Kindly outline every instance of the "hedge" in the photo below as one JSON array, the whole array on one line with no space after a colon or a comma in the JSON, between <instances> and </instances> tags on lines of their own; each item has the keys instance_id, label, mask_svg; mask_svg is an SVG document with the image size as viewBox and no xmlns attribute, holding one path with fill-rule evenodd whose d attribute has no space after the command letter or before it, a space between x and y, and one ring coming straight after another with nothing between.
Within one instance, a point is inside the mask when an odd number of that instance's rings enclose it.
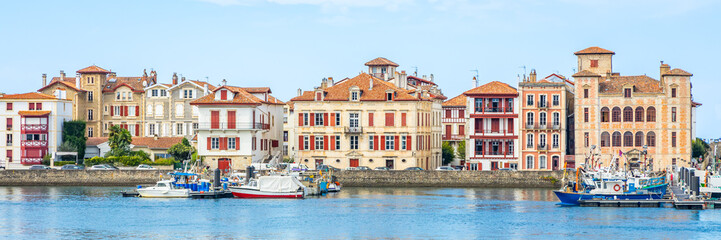
<instances>
[{"instance_id":1,"label":"hedge","mask_svg":"<svg viewBox=\"0 0 721 240\"><path fill-rule=\"evenodd\" d=\"M108 164L122 166L137 166L143 162L142 157L136 156L122 156L118 157L112 156L107 158L99 157L94 157L90 159L86 159L84 163L87 167L88 166L103 164Z\"/></svg>"},{"instance_id":2,"label":"hedge","mask_svg":"<svg viewBox=\"0 0 721 240\"><path fill-rule=\"evenodd\" d=\"M177 162L172 158L159 158L154 161L154 162L150 160L145 160L141 162L142 164L153 165L172 165Z\"/></svg>"},{"instance_id":3,"label":"hedge","mask_svg":"<svg viewBox=\"0 0 721 240\"><path fill-rule=\"evenodd\" d=\"M58 166L71 165L75 164L75 161L55 161L54 164L54 166Z\"/></svg>"}]
</instances>

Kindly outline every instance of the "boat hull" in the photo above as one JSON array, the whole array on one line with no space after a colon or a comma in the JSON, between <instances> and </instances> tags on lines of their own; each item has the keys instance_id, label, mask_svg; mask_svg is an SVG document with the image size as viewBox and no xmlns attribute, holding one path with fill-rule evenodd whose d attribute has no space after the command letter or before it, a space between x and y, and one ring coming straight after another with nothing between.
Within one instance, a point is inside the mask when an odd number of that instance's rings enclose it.
<instances>
[{"instance_id":1,"label":"boat hull","mask_svg":"<svg viewBox=\"0 0 721 240\"><path fill-rule=\"evenodd\" d=\"M137 191L140 197L147 198L187 198L190 196L190 192L184 189L172 190L169 191L165 190L143 189L138 189Z\"/></svg>"},{"instance_id":2,"label":"boat hull","mask_svg":"<svg viewBox=\"0 0 721 240\"><path fill-rule=\"evenodd\" d=\"M641 194L597 194L585 193L565 192L556 190L554 192L563 205L579 205L579 200L591 200L595 199L612 200L637 200L660 199L663 197L663 193L653 193L653 192Z\"/></svg>"},{"instance_id":3,"label":"boat hull","mask_svg":"<svg viewBox=\"0 0 721 240\"><path fill-rule=\"evenodd\" d=\"M245 188L239 187L241 188L230 188L231 191L234 197L241 198L303 198L303 191L289 192L265 192L255 189L249 188Z\"/></svg>"}]
</instances>

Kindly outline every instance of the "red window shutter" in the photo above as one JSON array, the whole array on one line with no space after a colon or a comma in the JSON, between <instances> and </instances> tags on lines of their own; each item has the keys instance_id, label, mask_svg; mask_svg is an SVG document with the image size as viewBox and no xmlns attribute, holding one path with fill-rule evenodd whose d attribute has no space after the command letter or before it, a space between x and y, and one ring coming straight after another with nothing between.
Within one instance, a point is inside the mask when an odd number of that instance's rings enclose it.
<instances>
[{"instance_id":1,"label":"red window shutter","mask_svg":"<svg viewBox=\"0 0 721 240\"><path fill-rule=\"evenodd\" d=\"M401 113L401 126L406 126L406 113Z\"/></svg>"},{"instance_id":2,"label":"red window shutter","mask_svg":"<svg viewBox=\"0 0 721 240\"><path fill-rule=\"evenodd\" d=\"M323 149L325 150L329 150L328 145L328 136L325 136L324 134L323 139L323 146L324 144Z\"/></svg>"},{"instance_id":3,"label":"red window shutter","mask_svg":"<svg viewBox=\"0 0 721 240\"><path fill-rule=\"evenodd\" d=\"M140 136L139 129L140 131L140 126L139 124L135 124L135 136Z\"/></svg>"},{"instance_id":4,"label":"red window shutter","mask_svg":"<svg viewBox=\"0 0 721 240\"><path fill-rule=\"evenodd\" d=\"M110 115L113 116L114 116L114 106L110 106Z\"/></svg>"},{"instance_id":5,"label":"red window shutter","mask_svg":"<svg viewBox=\"0 0 721 240\"><path fill-rule=\"evenodd\" d=\"M420 126L420 113L417 113L417 119L416 117L417 121L417 122L416 126Z\"/></svg>"},{"instance_id":6,"label":"red window shutter","mask_svg":"<svg viewBox=\"0 0 721 240\"><path fill-rule=\"evenodd\" d=\"M459 113L458 118L465 118L465 112L462 108L460 111L459 109Z\"/></svg>"},{"instance_id":7,"label":"red window shutter","mask_svg":"<svg viewBox=\"0 0 721 240\"><path fill-rule=\"evenodd\" d=\"M385 126L394 126L394 113L385 113Z\"/></svg>"},{"instance_id":8,"label":"red window shutter","mask_svg":"<svg viewBox=\"0 0 721 240\"><path fill-rule=\"evenodd\" d=\"M310 150L315 150L315 140L314 135L310 135L309 139L310 145Z\"/></svg>"},{"instance_id":9,"label":"red window shutter","mask_svg":"<svg viewBox=\"0 0 721 240\"><path fill-rule=\"evenodd\" d=\"M311 113L309 113L310 117L310 121L309 125L312 126L314 126L315 120L315 114Z\"/></svg>"},{"instance_id":10,"label":"red window shutter","mask_svg":"<svg viewBox=\"0 0 721 240\"><path fill-rule=\"evenodd\" d=\"M221 100L227 100L227 92L226 90L222 90L221 93Z\"/></svg>"},{"instance_id":11,"label":"red window shutter","mask_svg":"<svg viewBox=\"0 0 721 240\"><path fill-rule=\"evenodd\" d=\"M330 119L329 123L326 124L329 126L334 126L334 123L335 113L331 113L330 116L329 120Z\"/></svg>"},{"instance_id":12,"label":"red window shutter","mask_svg":"<svg viewBox=\"0 0 721 240\"><path fill-rule=\"evenodd\" d=\"M406 150L412 150L412 139L411 135L408 135L407 138Z\"/></svg>"},{"instance_id":13,"label":"red window shutter","mask_svg":"<svg viewBox=\"0 0 721 240\"><path fill-rule=\"evenodd\" d=\"M207 138L207 150L211 150L211 138L209 138L211 137Z\"/></svg>"},{"instance_id":14,"label":"red window shutter","mask_svg":"<svg viewBox=\"0 0 721 240\"><path fill-rule=\"evenodd\" d=\"M303 113L299 113L298 116L298 126L302 126L304 125L303 118Z\"/></svg>"},{"instance_id":15,"label":"red window shutter","mask_svg":"<svg viewBox=\"0 0 721 240\"><path fill-rule=\"evenodd\" d=\"M225 139L224 137L220 137L219 140L219 150L225 150Z\"/></svg>"},{"instance_id":16,"label":"red window shutter","mask_svg":"<svg viewBox=\"0 0 721 240\"><path fill-rule=\"evenodd\" d=\"M379 150L379 136L375 135L377 136L373 136L374 140L374 143L373 150Z\"/></svg>"},{"instance_id":17,"label":"red window shutter","mask_svg":"<svg viewBox=\"0 0 721 240\"><path fill-rule=\"evenodd\" d=\"M228 111L227 113L228 129L235 129L236 121L236 112L234 111Z\"/></svg>"},{"instance_id":18,"label":"red window shutter","mask_svg":"<svg viewBox=\"0 0 721 240\"><path fill-rule=\"evenodd\" d=\"M399 150L400 143L400 139L398 135L396 135L395 138L394 144L395 150Z\"/></svg>"},{"instance_id":19,"label":"red window shutter","mask_svg":"<svg viewBox=\"0 0 721 240\"><path fill-rule=\"evenodd\" d=\"M330 136L330 141L329 146L330 144L329 150L335 150L335 142L336 136Z\"/></svg>"},{"instance_id":20,"label":"red window shutter","mask_svg":"<svg viewBox=\"0 0 721 240\"><path fill-rule=\"evenodd\" d=\"M465 126L463 125L459 125L459 136L464 136L465 134ZM510 126L512 126L511 124Z\"/></svg>"},{"instance_id":21,"label":"red window shutter","mask_svg":"<svg viewBox=\"0 0 721 240\"><path fill-rule=\"evenodd\" d=\"M297 145L299 146L298 150L303 150L304 148L303 140L303 136L301 135L299 135L298 138L298 143Z\"/></svg>"},{"instance_id":22,"label":"red window shutter","mask_svg":"<svg viewBox=\"0 0 721 240\"><path fill-rule=\"evenodd\" d=\"M219 111L211 111L211 128L214 129L218 129L219 127Z\"/></svg>"},{"instance_id":23,"label":"red window shutter","mask_svg":"<svg viewBox=\"0 0 721 240\"><path fill-rule=\"evenodd\" d=\"M235 148L236 150L241 148L239 146L240 144L239 137L236 137L235 140Z\"/></svg>"},{"instance_id":24,"label":"red window shutter","mask_svg":"<svg viewBox=\"0 0 721 240\"><path fill-rule=\"evenodd\" d=\"M514 131L513 119L511 118L509 118L508 121L508 131L509 133L513 133Z\"/></svg>"},{"instance_id":25,"label":"red window shutter","mask_svg":"<svg viewBox=\"0 0 721 240\"><path fill-rule=\"evenodd\" d=\"M451 118L452 115L450 114L452 113L450 109L446 109L445 112L445 118Z\"/></svg>"},{"instance_id":26,"label":"red window shutter","mask_svg":"<svg viewBox=\"0 0 721 240\"><path fill-rule=\"evenodd\" d=\"M139 105L136 105L135 112L135 116L139 116Z\"/></svg>"},{"instance_id":27,"label":"red window shutter","mask_svg":"<svg viewBox=\"0 0 721 240\"><path fill-rule=\"evenodd\" d=\"M128 116L129 108L128 106L124 106L124 111L125 115L123 116Z\"/></svg>"},{"instance_id":28,"label":"red window shutter","mask_svg":"<svg viewBox=\"0 0 721 240\"><path fill-rule=\"evenodd\" d=\"M328 113L324 113L323 116L323 118L324 126L328 126L329 122L328 119L329 121Z\"/></svg>"},{"instance_id":29,"label":"red window shutter","mask_svg":"<svg viewBox=\"0 0 721 240\"><path fill-rule=\"evenodd\" d=\"M385 136L379 137L382 139L380 140L384 142L380 143L380 150L385 150Z\"/></svg>"},{"instance_id":30,"label":"red window shutter","mask_svg":"<svg viewBox=\"0 0 721 240\"><path fill-rule=\"evenodd\" d=\"M42 110L42 103L36 103L36 110Z\"/></svg>"},{"instance_id":31,"label":"red window shutter","mask_svg":"<svg viewBox=\"0 0 721 240\"><path fill-rule=\"evenodd\" d=\"M427 144L427 149L430 149L431 147L431 140L430 136L426 136Z\"/></svg>"},{"instance_id":32,"label":"red window shutter","mask_svg":"<svg viewBox=\"0 0 721 240\"><path fill-rule=\"evenodd\" d=\"M374 113L369 113L368 118L369 116L369 126L373 126L374 124L374 117L373 119Z\"/></svg>"}]
</instances>

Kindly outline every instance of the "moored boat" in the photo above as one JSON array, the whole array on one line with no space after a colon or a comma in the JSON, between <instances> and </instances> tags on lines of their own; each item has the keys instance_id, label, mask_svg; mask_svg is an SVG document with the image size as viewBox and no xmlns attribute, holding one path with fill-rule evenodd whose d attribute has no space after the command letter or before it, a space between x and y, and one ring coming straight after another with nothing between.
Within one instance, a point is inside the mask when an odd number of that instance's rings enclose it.
<instances>
[{"instance_id":1,"label":"moored boat","mask_svg":"<svg viewBox=\"0 0 721 240\"><path fill-rule=\"evenodd\" d=\"M250 179L247 184L242 185L238 187L229 187L230 190L235 197L242 198L303 198L305 186L292 176L262 176L257 179Z\"/></svg>"},{"instance_id":2,"label":"moored boat","mask_svg":"<svg viewBox=\"0 0 721 240\"><path fill-rule=\"evenodd\" d=\"M174 181L168 180L157 181L156 186L136 189L140 197L148 198L188 198L190 195L190 189L175 188Z\"/></svg>"}]
</instances>

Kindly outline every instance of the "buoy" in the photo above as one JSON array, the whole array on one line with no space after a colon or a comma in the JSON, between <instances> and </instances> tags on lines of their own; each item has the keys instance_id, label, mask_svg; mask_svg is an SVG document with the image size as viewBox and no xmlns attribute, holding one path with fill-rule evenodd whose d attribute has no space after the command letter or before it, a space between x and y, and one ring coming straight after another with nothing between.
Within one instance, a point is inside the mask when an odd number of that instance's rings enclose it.
<instances>
[{"instance_id":1,"label":"buoy","mask_svg":"<svg viewBox=\"0 0 721 240\"><path fill-rule=\"evenodd\" d=\"M620 191L621 190L621 186L617 184L613 187L614 191Z\"/></svg>"}]
</instances>

